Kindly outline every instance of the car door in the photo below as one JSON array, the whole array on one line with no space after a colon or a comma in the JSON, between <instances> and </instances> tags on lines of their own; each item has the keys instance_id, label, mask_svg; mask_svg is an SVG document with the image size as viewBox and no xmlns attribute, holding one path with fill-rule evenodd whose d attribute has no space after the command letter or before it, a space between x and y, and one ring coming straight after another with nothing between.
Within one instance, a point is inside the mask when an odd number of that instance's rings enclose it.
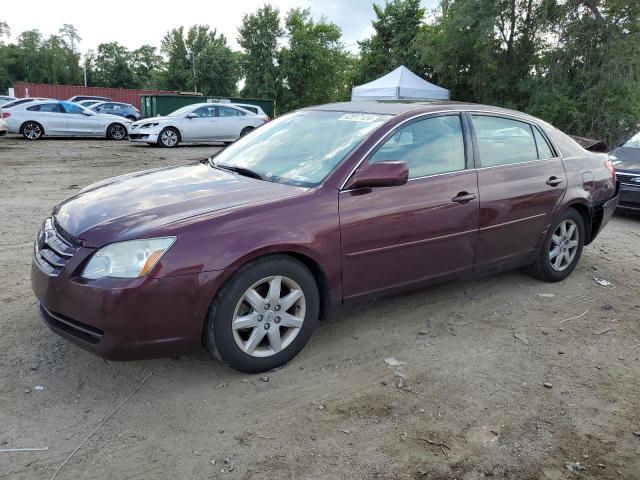
<instances>
[{"instance_id":1,"label":"car door","mask_svg":"<svg viewBox=\"0 0 640 480\"><path fill-rule=\"evenodd\" d=\"M85 109L75 103L69 102L60 102L65 112L65 116L67 120L67 134L73 136L92 136L101 133L100 117L92 112Z\"/></svg>"},{"instance_id":2,"label":"car door","mask_svg":"<svg viewBox=\"0 0 640 480\"><path fill-rule=\"evenodd\" d=\"M245 115L239 115L239 113L244 113L234 108L223 106L218 106L219 128L219 132L218 130L219 139L224 140L234 140L238 138L242 129L242 120Z\"/></svg>"},{"instance_id":3,"label":"car door","mask_svg":"<svg viewBox=\"0 0 640 480\"><path fill-rule=\"evenodd\" d=\"M186 141L213 141L217 140L218 134L218 121L216 107L215 105L208 105L196 109L185 117L183 121L183 125L182 138Z\"/></svg>"},{"instance_id":4,"label":"car door","mask_svg":"<svg viewBox=\"0 0 640 480\"><path fill-rule=\"evenodd\" d=\"M59 102L50 102L32 106L25 109L30 112L27 119L39 122L44 128L45 135L54 136L62 136L67 134L67 119L63 109Z\"/></svg>"},{"instance_id":5,"label":"car door","mask_svg":"<svg viewBox=\"0 0 640 480\"><path fill-rule=\"evenodd\" d=\"M552 216L563 196L567 185L566 174L561 160L539 127L520 119L484 114L471 114L478 163L478 182L480 197L479 235L476 267L503 266L521 262L537 250L550 224Z\"/></svg>"},{"instance_id":6,"label":"car door","mask_svg":"<svg viewBox=\"0 0 640 480\"><path fill-rule=\"evenodd\" d=\"M343 277L343 296L347 298L374 293L392 287L469 272L473 269L478 231L478 215L479 207L476 171L471 166L471 145L465 119L457 113L421 117L393 131L363 162L400 161L406 162L409 168L409 181L403 186L357 189L339 192L339 200Z\"/></svg>"}]
</instances>

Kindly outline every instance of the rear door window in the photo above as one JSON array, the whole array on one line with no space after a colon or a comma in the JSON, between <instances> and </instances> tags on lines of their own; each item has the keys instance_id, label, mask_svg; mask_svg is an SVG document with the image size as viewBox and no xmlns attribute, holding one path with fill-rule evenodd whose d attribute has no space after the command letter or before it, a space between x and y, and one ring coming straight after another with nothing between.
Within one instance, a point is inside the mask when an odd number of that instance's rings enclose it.
<instances>
[{"instance_id":1,"label":"rear door window","mask_svg":"<svg viewBox=\"0 0 640 480\"><path fill-rule=\"evenodd\" d=\"M476 133L481 167L504 165L531 161L539 158L532 126L526 122L500 117L480 115L472 115L474 128Z\"/></svg>"},{"instance_id":2,"label":"rear door window","mask_svg":"<svg viewBox=\"0 0 640 480\"><path fill-rule=\"evenodd\" d=\"M465 154L464 141L460 116L456 114L426 118L411 123L395 132L369 159L369 163L374 163L382 161L402 161L406 163L409 169L409 177L414 178L457 171L465 169Z\"/></svg>"},{"instance_id":3,"label":"rear door window","mask_svg":"<svg viewBox=\"0 0 640 480\"><path fill-rule=\"evenodd\" d=\"M218 116L223 117L227 117L238 116L238 110L228 107L218 107Z\"/></svg>"},{"instance_id":4,"label":"rear door window","mask_svg":"<svg viewBox=\"0 0 640 480\"><path fill-rule=\"evenodd\" d=\"M538 149L538 155L540 159L547 159L552 158L556 156L550 146L547 140L543 136L537 127L532 127L533 129L537 147Z\"/></svg>"},{"instance_id":5,"label":"rear door window","mask_svg":"<svg viewBox=\"0 0 640 480\"><path fill-rule=\"evenodd\" d=\"M53 113L64 113L63 109L59 103L49 103L45 104L35 105L27 108L27 110L32 111L46 112Z\"/></svg>"}]
</instances>

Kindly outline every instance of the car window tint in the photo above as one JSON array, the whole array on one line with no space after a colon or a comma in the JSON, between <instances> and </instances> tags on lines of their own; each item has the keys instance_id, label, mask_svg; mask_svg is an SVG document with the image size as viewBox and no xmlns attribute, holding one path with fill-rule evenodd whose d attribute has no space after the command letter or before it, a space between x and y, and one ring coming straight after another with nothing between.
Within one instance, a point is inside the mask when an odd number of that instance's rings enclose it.
<instances>
[{"instance_id":1,"label":"car window tint","mask_svg":"<svg viewBox=\"0 0 640 480\"><path fill-rule=\"evenodd\" d=\"M476 115L472 115L479 150L481 167L494 166L524 162L538 159L538 154L531 126L527 123L515 120L499 117Z\"/></svg>"},{"instance_id":2,"label":"car window tint","mask_svg":"<svg viewBox=\"0 0 640 480\"><path fill-rule=\"evenodd\" d=\"M198 118L205 118L218 116L216 114L215 107L206 106L204 107L199 108L192 113L196 114Z\"/></svg>"},{"instance_id":3,"label":"car window tint","mask_svg":"<svg viewBox=\"0 0 640 480\"><path fill-rule=\"evenodd\" d=\"M258 112L257 108L248 106L242 106L244 109L252 112L256 114L258 113Z\"/></svg>"},{"instance_id":4,"label":"car window tint","mask_svg":"<svg viewBox=\"0 0 640 480\"><path fill-rule=\"evenodd\" d=\"M538 157L541 159L547 159L555 157L554 153L547 141L540 132L538 128L533 127L534 134L538 151Z\"/></svg>"},{"instance_id":5,"label":"car window tint","mask_svg":"<svg viewBox=\"0 0 640 480\"><path fill-rule=\"evenodd\" d=\"M226 107L218 107L218 116L223 117L238 116L238 110L232 108Z\"/></svg>"},{"instance_id":6,"label":"car window tint","mask_svg":"<svg viewBox=\"0 0 640 480\"><path fill-rule=\"evenodd\" d=\"M70 102L61 102L62 108L63 108L65 113L70 114L82 114L84 110L83 109L82 107L77 104Z\"/></svg>"},{"instance_id":7,"label":"car window tint","mask_svg":"<svg viewBox=\"0 0 640 480\"><path fill-rule=\"evenodd\" d=\"M400 129L379 148L369 159L369 163L374 163L382 161L402 161L406 163L409 169L409 177L413 178L456 171L465 170L465 157L464 142L461 123L459 115L448 115L428 118L414 122Z\"/></svg>"},{"instance_id":8,"label":"car window tint","mask_svg":"<svg viewBox=\"0 0 640 480\"><path fill-rule=\"evenodd\" d=\"M27 110L34 111L58 113L63 113L64 111L61 106L57 103L48 103L46 104L42 104L33 106L27 108Z\"/></svg>"}]
</instances>

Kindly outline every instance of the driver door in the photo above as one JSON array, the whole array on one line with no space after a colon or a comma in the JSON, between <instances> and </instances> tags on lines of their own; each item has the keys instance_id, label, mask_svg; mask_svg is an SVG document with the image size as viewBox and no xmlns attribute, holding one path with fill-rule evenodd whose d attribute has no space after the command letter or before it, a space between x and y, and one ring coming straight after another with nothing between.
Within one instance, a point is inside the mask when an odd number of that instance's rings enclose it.
<instances>
[{"instance_id":1,"label":"driver door","mask_svg":"<svg viewBox=\"0 0 640 480\"><path fill-rule=\"evenodd\" d=\"M217 139L218 133L218 119L216 106L212 104L196 109L185 117L183 123L183 129L182 136L185 141L213 141Z\"/></svg>"},{"instance_id":2,"label":"driver door","mask_svg":"<svg viewBox=\"0 0 640 480\"><path fill-rule=\"evenodd\" d=\"M73 136L94 136L102 133L102 129L100 125L100 121L98 116L76 104L71 102L60 102L65 112L65 116L67 121L67 134Z\"/></svg>"},{"instance_id":3,"label":"driver door","mask_svg":"<svg viewBox=\"0 0 640 480\"><path fill-rule=\"evenodd\" d=\"M369 164L381 161L404 161L409 168L409 182L400 186L365 188L340 191L339 198L343 278L343 295L345 299L379 292L391 288L468 272L473 269L478 232L479 202L476 170L471 166L470 137L462 133L467 127L458 113L423 117L400 127L387 138L364 162Z\"/></svg>"}]
</instances>

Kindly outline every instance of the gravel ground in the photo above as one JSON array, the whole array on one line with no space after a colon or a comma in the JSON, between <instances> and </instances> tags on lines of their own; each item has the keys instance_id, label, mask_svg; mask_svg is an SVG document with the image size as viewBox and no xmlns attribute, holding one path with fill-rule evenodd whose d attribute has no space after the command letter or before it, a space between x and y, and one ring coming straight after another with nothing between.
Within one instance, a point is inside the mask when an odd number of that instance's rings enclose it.
<instances>
[{"instance_id":1,"label":"gravel ground","mask_svg":"<svg viewBox=\"0 0 640 480\"><path fill-rule=\"evenodd\" d=\"M121 363L108 362L86 353L51 333L38 317L29 283L32 244L38 227L53 205L89 182L128 172L204 158L215 151L215 146L193 146L169 150L98 140L46 140L30 143L13 136L0 140L0 333L0 448L48 447L48 451L0 453L0 479L49 479L72 450L151 372L152 376L84 445L61 470L56 479L154 479L158 478L231 479L477 479L487 477L518 479L603 478L640 479L640 401L640 217L615 216L594 244L586 248L579 266L570 278L559 284L545 284L516 271L478 280L460 281L352 307L322 323L309 344L289 365L266 375L244 375L220 365L203 352L184 358ZM615 288L599 287L593 276L609 280ZM390 356L405 364L391 367L384 362Z\"/></svg>"}]
</instances>

